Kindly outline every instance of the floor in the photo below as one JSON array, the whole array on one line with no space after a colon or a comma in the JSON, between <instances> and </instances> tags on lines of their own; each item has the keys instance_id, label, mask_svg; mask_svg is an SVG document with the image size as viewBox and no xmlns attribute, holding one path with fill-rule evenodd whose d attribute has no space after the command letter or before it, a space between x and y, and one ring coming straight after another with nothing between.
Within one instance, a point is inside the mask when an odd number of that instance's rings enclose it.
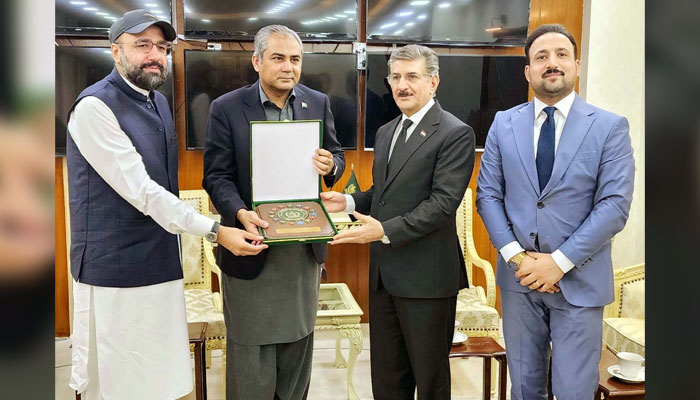
<instances>
[{"instance_id":1,"label":"floor","mask_svg":"<svg viewBox=\"0 0 700 400\"><path fill-rule=\"evenodd\" d=\"M317 330L315 334L314 355L311 383L308 400L347 400L346 379L346 369L335 369L335 339L334 332ZM452 379L452 398L462 400L473 400L482 399L482 359L452 359L451 363ZM74 400L74 394L68 386L71 360L69 338L56 338L55 400ZM363 349L356 362L354 376L355 389L360 399L372 399L370 376L369 353L369 331L368 324L362 324L363 338ZM207 388L209 400L225 400L225 395L222 377L221 360L220 352L214 351L212 357L212 366L207 371ZM195 400L194 394L190 394L181 400ZM342 342L342 348L347 349L347 340ZM492 392L492 398L496 400L496 395ZM344 354L348 355L345 349Z\"/></svg>"}]
</instances>

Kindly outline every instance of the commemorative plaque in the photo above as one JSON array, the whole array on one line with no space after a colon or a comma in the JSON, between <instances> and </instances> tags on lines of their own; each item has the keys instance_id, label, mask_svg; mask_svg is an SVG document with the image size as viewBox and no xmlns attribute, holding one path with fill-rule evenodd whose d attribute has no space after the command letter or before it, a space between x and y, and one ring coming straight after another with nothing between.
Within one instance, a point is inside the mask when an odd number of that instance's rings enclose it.
<instances>
[{"instance_id":1,"label":"commemorative plaque","mask_svg":"<svg viewBox=\"0 0 700 400\"><path fill-rule=\"evenodd\" d=\"M263 243L274 244L309 242L329 242L337 232L320 200L321 177L315 170L312 158L316 149L322 146L322 120L306 120L302 121L251 121L251 172L252 206L260 218L268 222L268 229L259 228L260 235L264 237Z\"/></svg>"}]
</instances>

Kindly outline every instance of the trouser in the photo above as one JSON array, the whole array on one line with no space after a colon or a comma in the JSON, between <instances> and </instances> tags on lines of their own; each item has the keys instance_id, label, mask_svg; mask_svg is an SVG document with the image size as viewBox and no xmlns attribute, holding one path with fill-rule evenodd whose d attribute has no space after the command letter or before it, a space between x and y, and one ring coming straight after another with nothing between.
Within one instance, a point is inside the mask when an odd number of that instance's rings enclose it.
<instances>
[{"instance_id":1,"label":"trouser","mask_svg":"<svg viewBox=\"0 0 700 400\"><path fill-rule=\"evenodd\" d=\"M399 400L413 400L417 388L418 400L439 399L449 400L451 389L449 354L454 333L454 324L456 308L456 296L445 298L405 298L393 296L385 291L380 283L379 290L370 289L369 301L371 374L373 395L376 400L394 399Z\"/></svg>"},{"instance_id":2,"label":"trouser","mask_svg":"<svg viewBox=\"0 0 700 400\"><path fill-rule=\"evenodd\" d=\"M501 290L504 336L506 344L507 360L512 385L511 392L511 400L547 400L548 368L551 350L552 364L552 390L558 400L590 400L598 387L599 379L598 366L602 349L602 319L603 307L581 307L570 304L561 293L551 294L534 291L523 293L505 290Z\"/></svg>"},{"instance_id":3,"label":"trouser","mask_svg":"<svg viewBox=\"0 0 700 400\"><path fill-rule=\"evenodd\" d=\"M295 342L260 345L240 345L227 338L226 383L226 400L268 400L272 399L289 400L306 399L308 393L312 367L313 345L313 330L309 335Z\"/></svg>"}]
</instances>

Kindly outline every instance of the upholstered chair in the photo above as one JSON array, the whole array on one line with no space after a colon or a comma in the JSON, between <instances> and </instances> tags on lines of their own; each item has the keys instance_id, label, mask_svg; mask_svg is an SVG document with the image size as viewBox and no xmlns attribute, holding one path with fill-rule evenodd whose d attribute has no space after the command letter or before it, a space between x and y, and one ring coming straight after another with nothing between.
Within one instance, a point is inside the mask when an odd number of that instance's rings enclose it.
<instances>
[{"instance_id":1,"label":"upholstered chair","mask_svg":"<svg viewBox=\"0 0 700 400\"><path fill-rule=\"evenodd\" d=\"M456 319L459 323L458 330L462 331L469 337L490 337L499 342L500 335L499 314L495 307L496 297L496 286L494 272L491 263L479 257L476 251L473 238L473 213L472 190L468 188L457 212L457 231L464 256L467 273L471 287L460 290L457 298ZM486 279L486 290L481 286L474 286L472 276L474 267L481 269Z\"/></svg>"},{"instance_id":2,"label":"upholstered chair","mask_svg":"<svg viewBox=\"0 0 700 400\"><path fill-rule=\"evenodd\" d=\"M211 349L222 349L222 369L225 368L226 351L226 331L223 314L223 306L221 293L212 291L212 271L218 278L219 288L221 288L221 272L216 264L211 243L202 237L182 233L182 254L187 322L207 322L206 341L206 361L207 367L211 367ZM180 190L180 198L191 206L198 212L204 215L209 215L209 201L207 193L203 190Z\"/></svg>"}]
</instances>

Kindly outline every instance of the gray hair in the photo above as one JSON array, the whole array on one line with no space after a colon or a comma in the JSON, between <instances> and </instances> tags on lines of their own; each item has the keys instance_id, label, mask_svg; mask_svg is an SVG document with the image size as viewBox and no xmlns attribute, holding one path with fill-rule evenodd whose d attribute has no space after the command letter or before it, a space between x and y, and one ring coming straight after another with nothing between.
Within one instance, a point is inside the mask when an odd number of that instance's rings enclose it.
<instances>
[{"instance_id":1,"label":"gray hair","mask_svg":"<svg viewBox=\"0 0 700 400\"><path fill-rule=\"evenodd\" d=\"M303 47L301 39L296 32L283 25L269 25L260 29L256 34L254 38L254 55L261 59L268 46L268 37L272 34L279 34L294 38L298 43L303 54Z\"/></svg>"},{"instance_id":2,"label":"gray hair","mask_svg":"<svg viewBox=\"0 0 700 400\"><path fill-rule=\"evenodd\" d=\"M407 61L415 60L420 58L424 59L426 67L426 72L431 76L439 76L439 60L435 51L425 46L413 44L411 44L393 50L388 61L388 68L391 73L392 63L397 60L409 60Z\"/></svg>"}]
</instances>

